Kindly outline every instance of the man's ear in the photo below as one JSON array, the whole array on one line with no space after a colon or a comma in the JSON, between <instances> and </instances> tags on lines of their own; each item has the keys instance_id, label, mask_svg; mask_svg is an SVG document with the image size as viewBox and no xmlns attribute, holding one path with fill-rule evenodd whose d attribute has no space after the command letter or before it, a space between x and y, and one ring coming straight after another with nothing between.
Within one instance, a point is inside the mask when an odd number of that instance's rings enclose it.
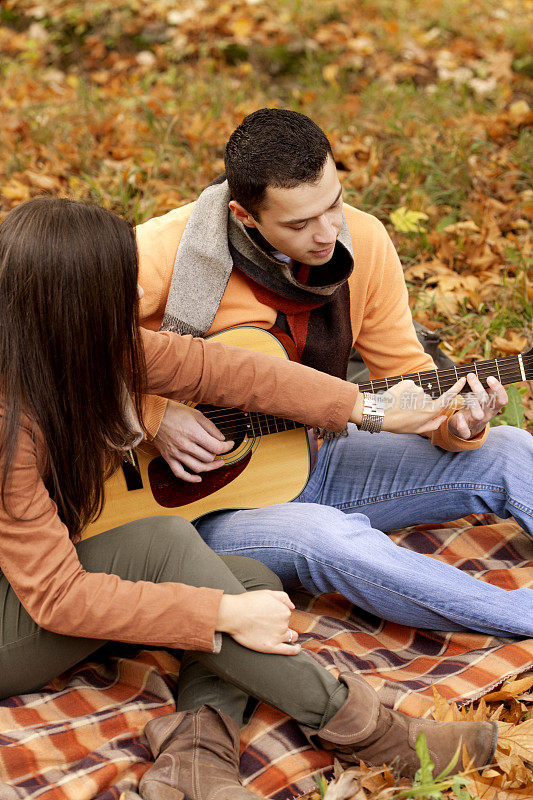
<instances>
[{"instance_id":1,"label":"man's ear","mask_svg":"<svg viewBox=\"0 0 533 800\"><path fill-rule=\"evenodd\" d=\"M253 228L257 227L256 221L253 217L241 204L234 200L229 201L229 207L235 218L246 226Z\"/></svg>"}]
</instances>

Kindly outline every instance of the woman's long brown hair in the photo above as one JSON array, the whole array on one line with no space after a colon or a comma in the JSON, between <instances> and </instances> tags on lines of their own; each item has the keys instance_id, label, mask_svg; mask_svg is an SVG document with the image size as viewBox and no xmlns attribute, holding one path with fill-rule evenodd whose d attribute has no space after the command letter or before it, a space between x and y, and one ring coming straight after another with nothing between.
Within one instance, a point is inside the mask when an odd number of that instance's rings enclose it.
<instances>
[{"instance_id":1,"label":"woman's long brown hair","mask_svg":"<svg viewBox=\"0 0 533 800\"><path fill-rule=\"evenodd\" d=\"M4 505L17 443L21 415L25 412L41 431L47 451L45 482L72 537L77 535L102 510L104 479L117 467L133 437L126 412L125 393L129 392L141 420L140 398L144 379L144 360L138 332L137 253L134 231L125 220L99 207L63 199L39 197L14 208L0 225L0 398L2 413L0 432L0 455L1 497Z\"/></svg>"}]
</instances>

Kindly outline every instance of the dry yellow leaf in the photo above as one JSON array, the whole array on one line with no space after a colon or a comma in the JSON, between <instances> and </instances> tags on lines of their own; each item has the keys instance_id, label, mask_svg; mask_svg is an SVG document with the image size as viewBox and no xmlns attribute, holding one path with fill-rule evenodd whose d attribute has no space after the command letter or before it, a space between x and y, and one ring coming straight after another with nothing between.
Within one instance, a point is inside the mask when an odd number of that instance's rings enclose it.
<instances>
[{"instance_id":1,"label":"dry yellow leaf","mask_svg":"<svg viewBox=\"0 0 533 800\"><path fill-rule=\"evenodd\" d=\"M498 745L497 749L526 760L533 760L533 719L529 719L517 725L510 723L498 723L499 730Z\"/></svg>"},{"instance_id":2,"label":"dry yellow leaf","mask_svg":"<svg viewBox=\"0 0 533 800\"><path fill-rule=\"evenodd\" d=\"M456 314L459 308L459 300L456 295L450 293L444 294L437 289L433 294L433 303L438 312L442 314L443 316L452 317Z\"/></svg>"},{"instance_id":3,"label":"dry yellow leaf","mask_svg":"<svg viewBox=\"0 0 533 800\"><path fill-rule=\"evenodd\" d=\"M450 274L452 271L437 259L433 259L432 261L419 263L407 268L404 273L407 280L418 278L424 278L427 276L432 276L444 274Z\"/></svg>"},{"instance_id":4,"label":"dry yellow leaf","mask_svg":"<svg viewBox=\"0 0 533 800\"><path fill-rule=\"evenodd\" d=\"M509 114L518 121L522 119L527 117L530 111L530 108L526 100L522 99L512 103L509 108Z\"/></svg>"},{"instance_id":5,"label":"dry yellow leaf","mask_svg":"<svg viewBox=\"0 0 533 800\"><path fill-rule=\"evenodd\" d=\"M473 232L478 232L481 230L473 220L467 220L465 221L461 221L447 226L443 229L445 233L452 233Z\"/></svg>"},{"instance_id":6,"label":"dry yellow leaf","mask_svg":"<svg viewBox=\"0 0 533 800\"><path fill-rule=\"evenodd\" d=\"M503 701L516 697L524 692L527 692L533 685L533 673L531 673L523 678L517 680L515 676L503 683L503 684L499 690L485 695L484 700L488 702Z\"/></svg>"},{"instance_id":7,"label":"dry yellow leaf","mask_svg":"<svg viewBox=\"0 0 533 800\"><path fill-rule=\"evenodd\" d=\"M2 195L8 199L20 202L24 201L30 198L30 190L28 186L17 179L13 178L0 190Z\"/></svg>"},{"instance_id":8,"label":"dry yellow leaf","mask_svg":"<svg viewBox=\"0 0 533 800\"><path fill-rule=\"evenodd\" d=\"M322 73L324 80L331 84L335 86L338 84L336 79L339 71L339 65L337 64L331 63L323 67Z\"/></svg>"},{"instance_id":9,"label":"dry yellow leaf","mask_svg":"<svg viewBox=\"0 0 533 800\"><path fill-rule=\"evenodd\" d=\"M245 40L249 37L252 31L253 27L253 21L249 18L243 16L238 18L231 23L231 28L234 34L238 39Z\"/></svg>"},{"instance_id":10,"label":"dry yellow leaf","mask_svg":"<svg viewBox=\"0 0 533 800\"><path fill-rule=\"evenodd\" d=\"M438 279L438 287L441 292L445 294L449 292L457 293L461 296L464 296L463 285L463 281L461 276L453 272L448 274L439 276Z\"/></svg>"},{"instance_id":11,"label":"dry yellow leaf","mask_svg":"<svg viewBox=\"0 0 533 800\"><path fill-rule=\"evenodd\" d=\"M432 686L434 702L434 707L431 712L434 719L438 721L459 721L462 717L461 713L456 703L450 702L443 697L434 686Z\"/></svg>"},{"instance_id":12,"label":"dry yellow leaf","mask_svg":"<svg viewBox=\"0 0 533 800\"><path fill-rule=\"evenodd\" d=\"M478 796L484 800L531 800L530 788L510 790L502 790L500 786L495 783L492 777L484 781L485 773L483 778L478 775L471 777L471 782L468 787L471 796L474 797Z\"/></svg>"},{"instance_id":13,"label":"dry yellow leaf","mask_svg":"<svg viewBox=\"0 0 533 800\"><path fill-rule=\"evenodd\" d=\"M61 188L61 184L59 180L48 175L34 172L30 170L26 170L24 174L27 177L31 184L45 191L53 191Z\"/></svg>"},{"instance_id":14,"label":"dry yellow leaf","mask_svg":"<svg viewBox=\"0 0 533 800\"><path fill-rule=\"evenodd\" d=\"M521 335L513 330L504 337L494 337L492 341L492 346L505 354L517 354L522 352L525 348L527 343L527 339L525 335Z\"/></svg>"},{"instance_id":15,"label":"dry yellow leaf","mask_svg":"<svg viewBox=\"0 0 533 800\"><path fill-rule=\"evenodd\" d=\"M324 796L324 800L366 800L366 795L354 773L350 771L346 771L341 775L339 779L329 784Z\"/></svg>"}]
</instances>

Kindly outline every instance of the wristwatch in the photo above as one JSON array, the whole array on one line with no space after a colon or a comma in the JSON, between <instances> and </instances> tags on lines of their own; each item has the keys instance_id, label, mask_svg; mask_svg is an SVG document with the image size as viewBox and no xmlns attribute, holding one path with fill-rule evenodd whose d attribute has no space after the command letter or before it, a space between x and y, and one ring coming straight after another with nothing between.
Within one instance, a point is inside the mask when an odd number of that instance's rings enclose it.
<instances>
[{"instance_id":1,"label":"wristwatch","mask_svg":"<svg viewBox=\"0 0 533 800\"><path fill-rule=\"evenodd\" d=\"M378 433L381 431L386 407L386 402L383 394L373 394L365 392L363 395L362 423L358 426L360 430L364 430L373 433Z\"/></svg>"}]
</instances>

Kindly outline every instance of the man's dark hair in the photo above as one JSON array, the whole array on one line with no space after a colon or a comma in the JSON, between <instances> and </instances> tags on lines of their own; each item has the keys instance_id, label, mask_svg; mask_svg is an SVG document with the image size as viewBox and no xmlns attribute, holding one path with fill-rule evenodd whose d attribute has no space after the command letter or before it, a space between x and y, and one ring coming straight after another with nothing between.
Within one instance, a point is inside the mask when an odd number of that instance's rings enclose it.
<instances>
[{"instance_id":1,"label":"man's dark hair","mask_svg":"<svg viewBox=\"0 0 533 800\"><path fill-rule=\"evenodd\" d=\"M324 132L309 117L291 110L263 108L247 116L229 138L224 155L226 174L232 198L242 205L254 218L259 219L259 213L268 187L293 188L303 183L313 183L319 180L329 154L333 155L331 146Z\"/></svg>"}]
</instances>

